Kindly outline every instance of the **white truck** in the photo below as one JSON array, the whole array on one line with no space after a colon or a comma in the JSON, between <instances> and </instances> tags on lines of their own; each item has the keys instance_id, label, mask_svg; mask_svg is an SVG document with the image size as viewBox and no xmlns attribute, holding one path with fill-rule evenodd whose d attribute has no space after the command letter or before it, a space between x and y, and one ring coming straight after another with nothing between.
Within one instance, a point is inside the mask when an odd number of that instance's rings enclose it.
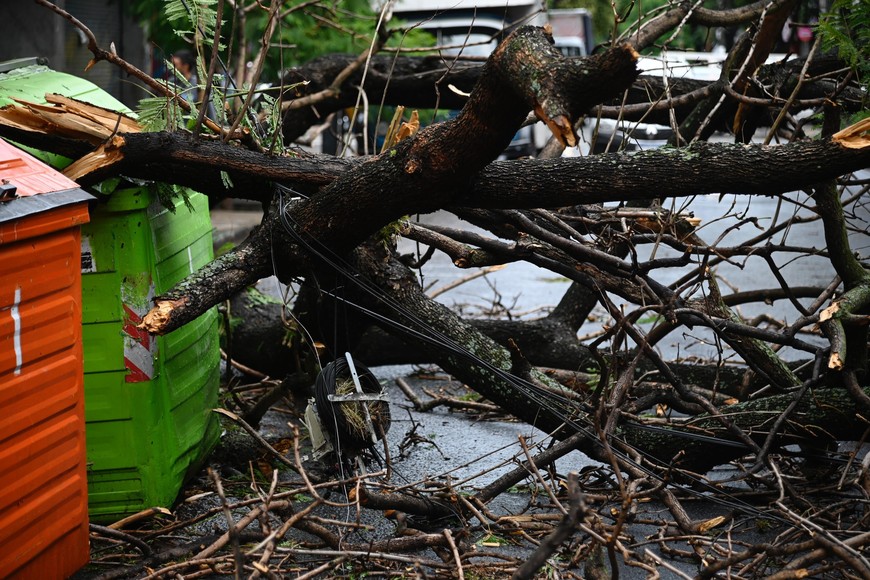
<instances>
[{"instance_id":1,"label":"white truck","mask_svg":"<svg viewBox=\"0 0 870 580\"><path fill-rule=\"evenodd\" d=\"M393 6L392 17L431 33L436 37L437 44L448 54L461 54L465 56L488 56L497 45L500 39L515 28L524 24L543 25L546 21L546 10L544 0L399 0Z\"/></svg>"}]
</instances>

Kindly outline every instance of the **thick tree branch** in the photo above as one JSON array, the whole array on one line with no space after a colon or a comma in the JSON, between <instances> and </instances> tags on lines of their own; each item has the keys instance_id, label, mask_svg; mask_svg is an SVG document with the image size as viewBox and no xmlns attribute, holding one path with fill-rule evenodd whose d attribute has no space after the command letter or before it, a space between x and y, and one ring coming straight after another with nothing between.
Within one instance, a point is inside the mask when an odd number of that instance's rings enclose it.
<instances>
[{"instance_id":1,"label":"thick tree branch","mask_svg":"<svg viewBox=\"0 0 870 580\"><path fill-rule=\"evenodd\" d=\"M475 179L471 187L454 202L458 205L493 208L556 207L579 204L651 199L721 193L771 195L801 189L808 183L870 167L870 145L859 149L846 148L828 139L777 146L696 143L684 148L667 148L624 154L609 154L549 161L521 160L493 163Z\"/></svg>"},{"instance_id":2,"label":"thick tree branch","mask_svg":"<svg viewBox=\"0 0 870 580\"><path fill-rule=\"evenodd\" d=\"M271 257L271 240L270 229L261 225L256 228L244 242L229 252L217 258L175 286L168 292L155 299L155 307L145 316L141 326L150 333L165 334L193 320L213 306L227 299L237 292L261 278L270 274L273 264Z\"/></svg>"},{"instance_id":3,"label":"thick tree branch","mask_svg":"<svg viewBox=\"0 0 870 580\"><path fill-rule=\"evenodd\" d=\"M570 205L689 196L716 193L773 195L802 188L808 183L819 182L870 166L870 147L846 148L829 139L770 146L695 143L686 148L666 149L539 161L530 159L492 162L468 182L456 184L445 204L403 203L399 215L429 211L446 206L473 206L491 208L563 207ZM305 190L330 183L357 165L353 162L328 156L281 157L268 156L234 147L205 142L192 145L190 138L177 134L124 134L121 146L137 153L125 153L122 164L83 182L119 173L141 178L186 178L187 184L214 183L219 170L225 169L242 176L267 178ZM181 167L199 169L203 171L168 175L160 160L171 160ZM381 199L388 199L398 191L380 192ZM147 163L135 163L141 153Z\"/></svg>"},{"instance_id":4,"label":"thick tree branch","mask_svg":"<svg viewBox=\"0 0 870 580\"><path fill-rule=\"evenodd\" d=\"M273 202L260 238L284 235L286 253L292 254L295 241L306 246L313 240L326 251L346 253L388 223L408 213L433 211L450 203L457 190L461 190L470 178L500 154L510 141L531 107L537 110L565 138L573 138L570 120L602 99L614 95L630 84L636 76L636 53L626 46L583 61L569 61L554 48L541 28L522 27L505 40L491 56L478 83L458 118L427 128L384 153L346 172L316 195L287 207ZM164 334L200 315L208 306L207 293L197 288L200 284L186 281L155 301L158 305L145 323L150 332ZM219 273L227 279L217 297L241 286L243 280L233 276L235 253L208 271L211 276ZM275 240L270 237L269 244L251 242L245 246L256 263L247 276L259 275ZM251 257L240 252L241 259ZM558 76L547 70L558 70ZM184 158L184 151L175 152Z\"/></svg>"},{"instance_id":5,"label":"thick tree branch","mask_svg":"<svg viewBox=\"0 0 870 580\"><path fill-rule=\"evenodd\" d=\"M777 9L793 0L760 0L746 6L727 10L717 10L700 7L697 2L684 0L658 17L652 19L641 27L636 33L632 33L627 39L639 50L649 47L661 36L667 32L671 31L684 20L696 25L712 27L732 26L750 21L756 18L767 10L771 11Z\"/></svg>"},{"instance_id":6,"label":"thick tree branch","mask_svg":"<svg viewBox=\"0 0 870 580\"><path fill-rule=\"evenodd\" d=\"M728 445L734 443L734 437L713 417L697 416L681 423L655 422L664 429L660 431L642 430L626 425L622 433L628 442L637 447L651 452L664 463L670 463L672 459L679 456L680 463L692 470L703 470L749 452L746 447ZM861 408L845 389L825 388L816 390L800 399L795 405L791 418L782 429L780 444L799 442L804 439L852 440L866 429L866 423L861 414ZM749 431L760 441L782 412L793 403L793 394L781 394L722 407L722 412L738 427ZM685 431L684 437L668 431L673 429ZM870 388L865 387L861 390L865 395L870 394ZM691 438L692 433L704 436L696 439Z\"/></svg>"},{"instance_id":7,"label":"thick tree branch","mask_svg":"<svg viewBox=\"0 0 870 580\"><path fill-rule=\"evenodd\" d=\"M411 58L402 56L375 55L370 59L364 88L372 99L382 100L387 104L399 104L407 107L461 109L467 101L465 97L447 89L448 85L453 85L466 93L470 92L482 72L482 66L476 63L472 64L457 63L447 68L440 57ZM335 86L335 81L341 73L349 70L357 58L351 55L327 55L313 60L288 72L284 79L284 85L296 85L285 99L296 97L288 102L281 127L286 142L291 142L301 136L309 127L322 122L330 113L355 104L355 87L361 86L362 74L356 67L340 86ZM318 102L305 102L315 95L320 95ZM297 83L308 82L304 86Z\"/></svg>"}]
</instances>

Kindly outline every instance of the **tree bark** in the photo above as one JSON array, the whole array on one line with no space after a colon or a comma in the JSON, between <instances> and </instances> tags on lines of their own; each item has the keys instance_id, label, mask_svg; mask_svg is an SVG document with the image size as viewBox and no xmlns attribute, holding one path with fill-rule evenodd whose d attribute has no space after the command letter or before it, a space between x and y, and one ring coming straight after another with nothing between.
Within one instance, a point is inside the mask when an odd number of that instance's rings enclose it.
<instances>
[{"instance_id":1,"label":"tree bark","mask_svg":"<svg viewBox=\"0 0 870 580\"><path fill-rule=\"evenodd\" d=\"M357 271L378 289L379 300L389 296L404 308L395 313L376 300L363 304L383 322L399 319L417 333L434 331L431 337L413 336L442 367L518 417L548 432L564 429L567 420L577 428L590 428L586 413L542 375L530 369L522 341L509 351L425 296L408 270L378 241L353 252L383 228L404 215L449 207L504 208L553 207L617 200L636 200L715 193L770 194L789 191L870 165L870 147L835 138L773 147L697 144L690 147L572 159L492 163L510 141L531 108L566 145L575 142L573 122L594 105L621 93L636 79L635 51L624 46L578 62L562 58L539 29L523 28L506 40L490 58L459 117L427 128L376 157L354 162L331 158L270 156L212 142L194 141L180 134L144 135L130 132L114 135L97 155L110 152L113 161L78 177L86 182L114 174L167 180L216 190L223 171L240 187L264 187L248 196L271 203L263 222L244 243L161 296L143 326L152 333L168 333L260 278L276 272L284 281L315 271L348 286L364 282L331 270L330 262L340 270L353 254ZM553 246L547 243L530 252L596 286L595 276L612 275L611 286L635 279L629 263L586 249L598 262L582 261L565 245ZM673 449L635 436L642 450L654 445L664 461ZM520 212L513 212L527 230L536 225ZM696 461L702 462L711 442L699 446ZM557 329L545 327L536 342L553 336ZM631 287L641 299L651 290ZM681 320L703 322L694 312ZM516 327L501 338L517 338ZM590 453L600 449L589 439ZM291 188L265 186L269 181ZM325 286L336 293L339 284ZM570 332L570 324L557 331Z\"/></svg>"},{"instance_id":2,"label":"tree bark","mask_svg":"<svg viewBox=\"0 0 870 580\"><path fill-rule=\"evenodd\" d=\"M470 92L482 73L482 63L465 61L447 62L438 55L420 58L397 55L375 55L370 59L363 88L369 96L370 103L382 101L386 104L429 109L462 109L467 98L449 89L450 84L466 94ZM331 96L311 105L300 107L294 106L293 100L316 94L332 87L335 78L354 61L356 55L327 55L290 70L283 80L284 86L300 83L284 96L289 105L282 121L282 131L285 142L292 142L304 134L309 127L321 123L332 113L355 105L359 88L363 81L362 71L358 70L344 80Z\"/></svg>"},{"instance_id":3,"label":"tree bark","mask_svg":"<svg viewBox=\"0 0 870 580\"><path fill-rule=\"evenodd\" d=\"M567 61L552 47L541 29L523 27L511 35L493 54L469 100L457 118L425 129L381 155L365 161L342 175L311 198L286 206L274 199L266 223L239 248L245 261L245 276L233 275L237 268L232 264L235 250L209 266L206 273L218 288L204 292L201 280L189 279L156 300L156 308L145 318L145 328L154 333L166 333L191 320L209 306L205 295L222 300L266 273L273 264L269 259L276 235L287 245L281 271L289 275L300 266L291 249L302 244L309 248L344 254L389 223L409 213L428 212L449 205L470 179L505 149L531 107L565 140L575 139L571 120L600 100L620 92L634 80L636 53L629 47L620 47L584 61Z\"/></svg>"}]
</instances>

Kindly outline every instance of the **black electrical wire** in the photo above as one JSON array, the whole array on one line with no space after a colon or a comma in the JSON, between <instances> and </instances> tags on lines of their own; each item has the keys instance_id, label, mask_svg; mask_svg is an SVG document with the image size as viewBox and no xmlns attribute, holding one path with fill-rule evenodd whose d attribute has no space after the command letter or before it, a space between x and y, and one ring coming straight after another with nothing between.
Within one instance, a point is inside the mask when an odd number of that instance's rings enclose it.
<instances>
[{"instance_id":1,"label":"black electrical wire","mask_svg":"<svg viewBox=\"0 0 870 580\"><path fill-rule=\"evenodd\" d=\"M590 428L592 423L586 417L587 426L577 422L577 418L585 418L589 411L567 398L556 394L510 373L478 357L443 333L428 326L413 313L366 279L349 264L329 248L313 237L306 239L294 226L284 201L285 192L297 197L305 197L284 185L275 184L279 197L280 221L286 232L310 253L365 292L425 332L413 328L337 295L326 293L332 297L385 324L416 339L424 341L480 366L497 376L537 404L551 412L573 430L583 433L598 446L604 445ZM612 448L611 452L622 461L661 483L667 483L689 494L735 510L740 510L788 524L788 520L773 513L765 511L732 496L721 489L699 478L686 474L687 478L692 480L694 488L677 484L645 467L624 453ZM642 429L668 435L698 440L698 435L646 425ZM708 438L719 444L749 448L741 443L713 438ZM653 459L651 455L637 448L637 453L649 459ZM566 407L576 412L572 415L565 412ZM563 407L555 405L557 400Z\"/></svg>"},{"instance_id":2,"label":"black electrical wire","mask_svg":"<svg viewBox=\"0 0 870 580\"><path fill-rule=\"evenodd\" d=\"M322 425L334 425L334 442L338 451L339 445L353 451L371 451L374 444L367 435L358 433L350 424L342 407L346 403L330 401L329 397L336 394L337 384L341 378L349 378L351 373L346 359L338 358L325 366L315 379L314 392L316 409ZM365 365L355 361L354 365L364 394L379 394L382 389L378 380ZM388 405L380 401L376 408L377 416L372 418L379 424L384 435L390 428L390 414ZM358 401L356 405L367 405L367 401Z\"/></svg>"}]
</instances>

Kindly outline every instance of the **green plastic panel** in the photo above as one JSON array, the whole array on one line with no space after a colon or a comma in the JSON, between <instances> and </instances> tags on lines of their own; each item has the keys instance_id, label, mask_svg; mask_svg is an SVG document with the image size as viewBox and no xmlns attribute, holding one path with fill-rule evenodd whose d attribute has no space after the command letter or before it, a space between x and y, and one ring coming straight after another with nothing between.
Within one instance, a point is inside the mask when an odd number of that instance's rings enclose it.
<instances>
[{"instance_id":1,"label":"green plastic panel","mask_svg":"<svg viewBox=\"0 0 870 580\"><path fill-rule=\"evenodd\" d=\"M154 186L117 189L91 208L91 222L82 228L83 343L89 506L91 521L111 521L150 507L169 507L175 500L187 476L203 462L219 438L219 422L212 410L217 406L219 383L219 347L217 314L215 308L184 327L164 337L150 337L134 327L150 307L152 299L213 258L211 227L207 197L190 192L189 207L180 201L173 213L159 203ZM11 103L13 98L43 103L45 93L56 93L129 114L130 110L103 90L84 79L37 65L18 68L0 75L0 106ZM33 154L57 168L65 167L70 160L35 150ZM108 181L99 187L105 192L113 190L117 183Z\"/></svg>"},{"instance_id":2,"label":"green plastic panel","mask_svg":"<svg viewBox=\"0 0 870 580\"><path fill-rule=\"evenodd\" d=\"M55 71L43 65L32 65L18 68L0 74L0 107L13 104L15 99L45 104L45 93L55 93L123 113L135 117L134 113L122 103L101 88L82 78L65 73ZM70 164L71 160L62 156L26 147L21 147L55 168L63 168Z\"/></svg>"},{"instance_id":3,"label":"green plastic panel","mask_svg":"<svg viewBox=\"0 0 870 580\"><path fill-rule=\"evenodd\" d=\"M220 426L212 410L217 404L219 381L219 349L216 311L211 310L190 324L164 337L150 337L134 328L151 306L151 299L212 259L212 239L207 197L194 193L189 196L191 208L180 202L173 213L163 207L147 188L119 189L93 211L90 224L81 230L87 271L83 272L83 304L85 381L90 515L93 520L110 520L154 506L171 506L191 469L196 469L217 442Z\"/></svg>"}]
</instances>

